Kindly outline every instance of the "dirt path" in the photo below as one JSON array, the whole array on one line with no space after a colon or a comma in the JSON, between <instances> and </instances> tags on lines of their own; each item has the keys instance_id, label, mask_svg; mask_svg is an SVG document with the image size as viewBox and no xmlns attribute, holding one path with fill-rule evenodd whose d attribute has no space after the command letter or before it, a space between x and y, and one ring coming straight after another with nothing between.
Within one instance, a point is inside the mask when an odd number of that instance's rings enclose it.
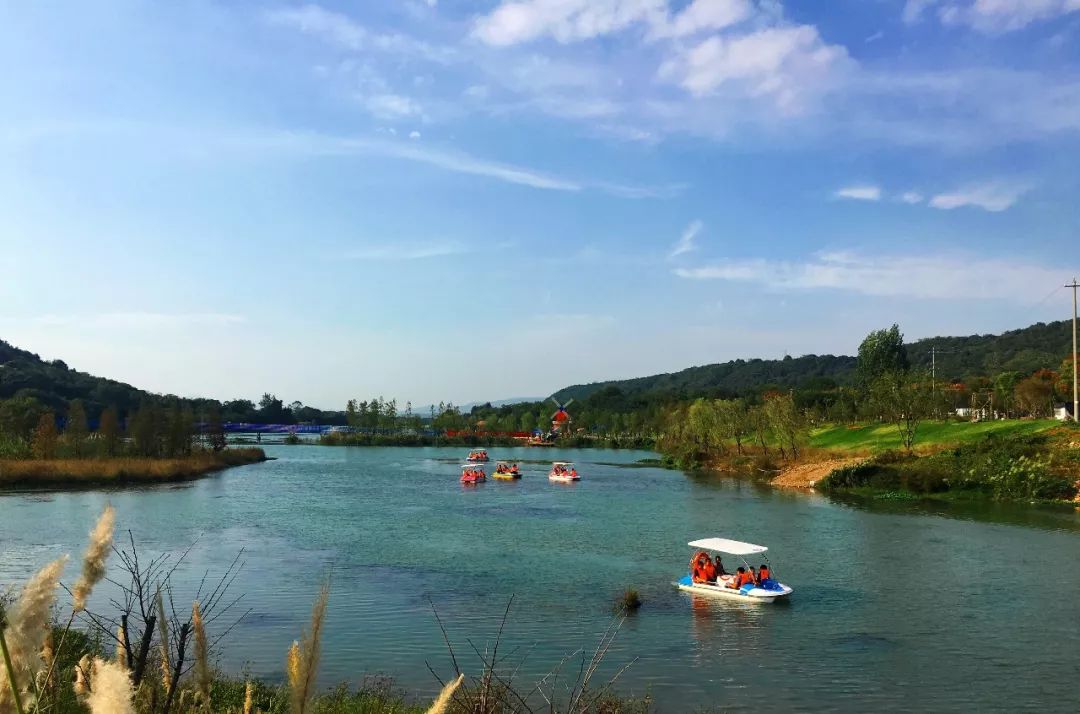
<instances>
[{"instance_id":1,"label":"dirt path","mask_svg":"<svg viewBox=\"0 0 1080 714\"><path fill-rule=\"evenodd\" d=\"M775 486L783 488L811 488L820 480L826 477L834 470L838 468L851 465L863 461L865 457L836 459L810 463L798 464L786 467L770 483Z\"/></svg>"}]
</instances>

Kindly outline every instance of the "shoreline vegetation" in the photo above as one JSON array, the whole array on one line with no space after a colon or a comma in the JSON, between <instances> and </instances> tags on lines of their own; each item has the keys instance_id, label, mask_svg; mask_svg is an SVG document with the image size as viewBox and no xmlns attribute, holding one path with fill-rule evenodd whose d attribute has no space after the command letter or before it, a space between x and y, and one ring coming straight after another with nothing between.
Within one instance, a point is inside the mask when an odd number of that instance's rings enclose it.
<instances>
[{"instance_id":1,"label":"shoreline vegetation","mask_svg":"<svg viewBox=\"0 0 1080 714\"><path fill-rule=\"evenodd\" d=\"M262 462L269 460L262 448L228 448L220 451L202 451L176 458L118 457L88 458L62 458L47 460L0 460L0 487L8 488L47 487L95 487L113 485L138 485L190 481L231 467Z\"/></svg>"},{"instance_id":2,"label":"shoreline vegetation","mask_svg":"<svg viewBox=\"0 0 1080 714\"><path fill-rule=\"evenodd\" d=\"M526 653L514 662L514 652L500 654L500 645L514 600L510 597L490 647L478 648L469 640L474 656L456 653L444 623L432 605L454 669L444 678L428 666L442 690L430 706L394 688L390 679L366 680L358 689L343 685L321 693L316 686L330 592L330 577L323 582L303 634L282 652L285 675L281 684L222 674L213 667L221 641L248 613L235 614L239 599L228 592L242 564L240 553L222 574L204 576L193 592L179 593L170 579L180 561L166 553L149 556L138 551L133 534L128 545L114 545L116 513L107 505L91 533L76 582L69 588L62 580L69 556L62 556L35 572L17 593L5 593L0 599L0 711L27 714L281 714L505 714L540 710L556 714L646 714L653 710L650 698L624 699L614 691L614 685L633 660L604 681L598 673L626 615L614 618L594 648L579 649L556 664L549 674L532 683L516 679ZM110 600L107 611L92 608L90 594L105 577L128 595ZM59 609L58 596L63 590L71 594L70 608ZM623 599L641 605L636 592L629 589ZM110 572L107 561L112 553L121 562Z\"/></svg>"},{"instance_id":3,"label":"shoreline vegetation","mask_svg":"<svg viewBox=\"0 0 1080 714\"><path fill-rule=\"evenodd\" d=\"M729 453L712 458L701 465L706 471L761 481L778 488L807 489L897 500L938 499L981 499L1034 503L1074 503L1080 501L1080 428L1052 420L977 422L950 421L926 423L926 440L911 452L897 447L896 436L882 425L829 426L810 431L799 459L783 461L757 448L745 447L742 454ZM675 466L669 456L665 463Z\"/></svg>"},{"instance_id":4,"label":"shoreline vegetation","mask_svg":"<svg viewBox=\"0 0 1080 714\"><path fill-rule=\"evenodd\" d=\"M801 405L799 391L768 390L757 400L749 398L719 399L700 398L677 408L658 444L668 463L685 469L704 468L758 478L781 487L808 487L910 500L922 498L973 498L1044 503L1080 501L1080 429L1069 418L1068 404L1055 407L1072 388L1060 375L1072 372L1072 356L1063 361L1060 373L1042 368L1028 378L1013 372L971 380L969 385L939 382L934 374L913 368L897 324L871 333L860 344L852 385L824 394L823 409ZM969 392L969 406L956 406L960 388Z\"/></svg>"}]
</instances>

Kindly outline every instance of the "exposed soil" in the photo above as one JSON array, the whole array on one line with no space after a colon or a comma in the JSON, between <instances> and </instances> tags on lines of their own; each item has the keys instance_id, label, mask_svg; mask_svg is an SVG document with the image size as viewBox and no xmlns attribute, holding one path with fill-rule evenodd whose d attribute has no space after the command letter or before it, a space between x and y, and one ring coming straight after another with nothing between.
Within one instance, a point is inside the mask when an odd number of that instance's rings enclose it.
<instances>
[{"instance_id":1,"label":"exposed soil","mask_svg":"<svg viewBox=\"0 0 1080 714\"><path fill-rule=\"evenodd\" d=\"M770 483L775 486L785 488L812 488L816 483L830 474L833 470L863 461L865 457L834 459L809 463L799 463L785 467Z\"/></svg>"}]
</instances>

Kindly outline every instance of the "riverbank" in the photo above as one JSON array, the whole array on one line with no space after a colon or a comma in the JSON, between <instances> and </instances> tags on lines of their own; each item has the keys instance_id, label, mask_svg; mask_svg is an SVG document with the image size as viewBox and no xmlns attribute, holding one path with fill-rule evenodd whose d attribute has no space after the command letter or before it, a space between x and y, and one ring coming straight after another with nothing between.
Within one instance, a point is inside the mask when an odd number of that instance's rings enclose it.
<instances>
[{"instance_id":1,"label":"riverbank","mask_svg":"<svg viewBox=\"0 0 1080 714\"><path fill-rule=\"evenodd\" d=\"M890 498L984 499L1052 503L1080 501L1080 430L1071 425L1051 420L1018 420L975 423L948 421L926 423L920 427L916 447L911 453L901 450L896 428L890 425L830 425L812 430L797 460L781 460L773 447L766 453L759 448L743 446L743 454L728 453L710 460L706 466L711 471L764 481L777 488L814 489Z\"/></svg>"},{"instance_id":2,"label":"riverbank","mask_svg":"<svg viewBox=\"0 0 1080 714\"><path fill-rule=\"evenodd\" d=\"M39 487L94 487L106 485L131 485L188 481L231 467L267 461L268 458L262 448L229 448L218 452L201 451L187 457L162 459L129 457L69 459L25 460L0 460L0 487L28 488Z\"/></svg>"},{"instance_id":3,"label":"riverbank","mask_svg":"<svg viewBox=\"0 0 1080 714\"><path fill-rule=\"evenodd\" d=\"M979 498L1031 502L1075 502L1080 496L1080 436L1074 428L1059 426L1055 428L993 433L947 446L928 447L920 454L885 449L866 456L822 460L818 463L788 466L773 482L777 486L812 487L824 490L885 497L950 498Z\"/></svg>"}]
</instances>

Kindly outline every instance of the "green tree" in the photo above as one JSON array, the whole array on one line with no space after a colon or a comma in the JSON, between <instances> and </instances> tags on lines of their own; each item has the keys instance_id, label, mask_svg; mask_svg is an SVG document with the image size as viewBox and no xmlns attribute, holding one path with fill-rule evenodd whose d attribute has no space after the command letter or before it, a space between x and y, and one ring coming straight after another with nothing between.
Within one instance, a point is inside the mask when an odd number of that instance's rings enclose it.
<instances>
[{"instance_id":1,"label":"green tree","mask_svg":"<svg viewBox=\"0 0 1080 714\"><path fill-rule=\"evenodd\" d=\"M225 449L227 445L226 437L220 411L216 406L212 406L208 414L207 425L206 429L207 443L210 449L215 452L219 452Z\"/></svg>"},{"instance_id":2,"label":"green tree","mask_svg":"<svg viewBox=\"0 0 1080 714\"><path fill-rule=\"evenodd\" d=\"M41 415L33 434L32 449L36 458L45 460L55 458L58 435L55 415L51 412L46 412Z\"/></svg>"},{"instance_id":3,"label":"green tree","mask_svg":"<svg viewBox=\"0 0 1080 714\"><path fill-rule=\"evenodd\" d=\"M120 440L120 429L116 407L110 407L102 411L99 419L98 432L98 436L100 440L102 453L106 456L111 457L116 456L119 450Z\"/></svg>"},{"instance_id":4,"label":"green tree","mask_svg":"<svg viewBox=\"0 0 1080 714\"><path fill-rule=\"evenodd\" d=\"M765 416L770 430L776 438L782 455L786 458L789 454L793 459L798 459L801 444L805 441L806 433L804 421L795 407L794 400L791 394L771 394L766 396L763 404Z\"/></svg>"},{"instance_id":5,"label":"green tree","mask_svg":"<svg viewBox=\"0 0 1080 714\"><path fill-rule=\"evenodd\" d=\"M734 441L736 445L736 450L739 455L743 455L743 441L751 431L751 427L747 405L743 399L725 400L717 402L718 416L720 427L725 438Z\"/></svg>"},{"instance_id":6,"label":"green tree","mask_svg":"<svg viewBox=\"0 0 1080 714\"><path fill-rule=\"evenodd\" d=\"M930 376L922 372L906 373L893 371L881 375L871 384L870 401L873 409L881 419L894 424L897 428L902 445L910 453L913 449L921 422L929 416L933 408L934 398Z\"/></svg>"},{"instance_id":7,"label":"green tree","mask_svg":"<svg viewBox=\"0 0 1080 714\"><path fill-rule=\"evenodd\" d=\"M192 444L194 436L194 417L190 407L183 407L178 399L171 408L168 416L165 437L165 456L171 458L182 458L190 455L192 451Z\"/></svg>"},{"instance_id":8,"label":"green tree","mask_svg":"<svg viewBox=\"0 0 1080 714\"><path fill-rule=\"evenodd\" d=\"M349 399L346 405L345 415L346 419L346 424L351 427L356 429L360 424L360 413L355 399Z\"/></svg>"},{"instance_id":9,"label":"green tree","mask_svg":"<svg viewBox=\"0 0 1080 714\"><path fill-rule=\"evenodd\" d=\"M910 366L906 348L904 347L903 336L897 324L893 324L890 328L874 331L868 334L859 346L856 371L860 383L867 389L884 374L907 372Z\"/></svg>"},{"instance_id":10,"label":"green tree","mask_svg":"<svg viewBox=\"0 0 1080 714\"><path fill-rule=\"evenodd\" d=\"M29 442L42 415L47 409L33 397L17 396L0 402L0 431L5 435Z\"/></svg>"},{"instance_id":11,"label":"green tree","mask_svg":"<svg viewBox=\"0 0 1080 714\"><path fill-rule=\"evenodd\" d=\"M70 446L73 454L76 458L81 458L84 454L89 433L87 418L84 406L80 399L71 400L68 410L67 419L64 432L65 439Z\"/></svg>"},{"instance_id":12,"label":"green tree","mask_svg":"<svg viewBox=\"0 0 1080 714\"><path fill-rule=\"evenodd\" d=\"M129 418L129 431L136 454L146 457L157 457L161 455L162 421L161 412L158 406L147 399Z\"/></svg>"}]
</instances>

